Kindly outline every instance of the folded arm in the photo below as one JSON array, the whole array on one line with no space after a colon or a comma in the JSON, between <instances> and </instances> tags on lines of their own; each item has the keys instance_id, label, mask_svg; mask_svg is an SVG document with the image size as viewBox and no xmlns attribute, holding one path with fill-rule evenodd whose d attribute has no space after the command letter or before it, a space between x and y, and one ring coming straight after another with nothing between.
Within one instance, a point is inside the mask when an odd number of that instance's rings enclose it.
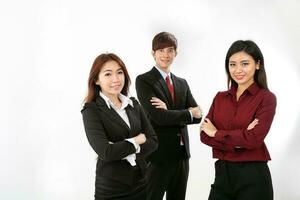
<instances>
[{"instance_id":1,"label":"folded arm","mask_svg":"<svg viewBox=\"0 0 300 200\"><path fill-rule=\"evenodd\" d=\"M135 146L128 141L125 140L113 143L109 142L106 136L106 131L103 126L102 121L98 113L97 114L97 109L96 105L86 105L82 111L83 119L85 130L88 140L90 144L94 150L98 155L100 159L107 161L113 161L120 160L131 154L136 152Z\"/></svg>"}]
</instances>

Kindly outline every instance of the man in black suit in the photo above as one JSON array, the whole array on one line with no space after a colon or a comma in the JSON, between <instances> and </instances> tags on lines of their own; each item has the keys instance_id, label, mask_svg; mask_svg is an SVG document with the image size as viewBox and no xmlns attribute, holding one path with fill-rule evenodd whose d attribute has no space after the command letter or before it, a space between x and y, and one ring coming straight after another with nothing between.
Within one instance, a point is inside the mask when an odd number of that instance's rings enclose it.
<instances>
[{"instance_id":1,"label":"man in black suit","mask_svg":"<svg viewBox=\"0 0 300 200\"><path fill-rule=\"evenodd\" d=\"M190 154L187 124L195 124L201 122L202 112L192 95L186 80L178 77L170 72L170 67L177 53L177 41L173 34L165 32L161 32L154 37L152 43L152 52L156 65L149 71L136 77L136 89L139 100L149 116L151 123L157 135L159 145L157 150L149 156L151 163L148 172L149 183L148 184L148 200L159 200L163 198L165 191L167 200L185 200L186 189L189 171L189 160Z\"/></svg>"}]
</instances>

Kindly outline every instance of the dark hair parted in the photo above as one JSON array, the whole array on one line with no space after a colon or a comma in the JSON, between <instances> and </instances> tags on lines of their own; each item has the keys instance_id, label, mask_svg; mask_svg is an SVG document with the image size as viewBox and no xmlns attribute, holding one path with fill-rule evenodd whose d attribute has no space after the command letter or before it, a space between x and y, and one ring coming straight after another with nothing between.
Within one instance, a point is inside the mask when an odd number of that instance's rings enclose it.
<instances>
[{"instance_id":1,"label":"dark hair parted","mask_svg":"<svg viewBox=\"0 0 300 200\"><path fill-rule=\"evenodd\" d=\"M264 64L264 60L263 55L257 44L250 40L238 40L233 43L230 47L227 53L225 62L225 66L227 77L227 84L228 88L232 87L232 86L236 87L238 86L236 82L234 81L230 75L229 68L229 60L232 55L239 52L244 52L251 56L257 64L258 62L259 64L259 69L255 71L254 77L254 81L258 84L259 87L266 89L268 89L267 83L267 79Z\"/></svg>"},{"instance_id":2,"label":"dark hair parted","mask_svg":"<svg viewBox=\"0 0 300 200\"><path fill-rule=\"evenodd\" d=\"M168 47L174 47L175 52L177 49L177 40L173 34L166 32L161 32L156 35L155 36L152 41L152 50L155 51L159 49L162 49Z\"/></svg>"},{"instance_id":3,"label":"dark hair parted","mask_svg":"<svg viewBox=\"0 0 300 200\"><path fill-rule=\"evenodd\" d=\"M128 72L125 65L121 59L116 55L112 53L106 53L98 56L95 60L90 71L88 81L88 92L86 97L84 101L88 103L92 101L99 95L99 91L101 90L100 86L94 83L98 80L98 76L105 63L109 62L110 61L114 61L118 63L124 73L125 77L125 81L124 86L121 92L123 95L127 96L129 90L129 86L131 82Z\"/></svg>"}]
</instances>

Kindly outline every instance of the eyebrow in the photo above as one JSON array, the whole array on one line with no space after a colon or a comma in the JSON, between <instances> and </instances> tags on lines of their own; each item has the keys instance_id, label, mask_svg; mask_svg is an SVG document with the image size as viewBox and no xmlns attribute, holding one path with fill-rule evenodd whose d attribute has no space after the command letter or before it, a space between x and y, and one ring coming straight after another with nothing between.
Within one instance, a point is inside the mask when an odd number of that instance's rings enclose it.
<instances>
[{"instance_id":1,"label":"eyebrow","mask_svg":"<svg viewBox=\"0 0 300 200\"><path fill-rule=\"evenodd\" d=\"M109 69L104 71L102 72L111 72L113 71ZM123 69L121 67L119 68L115 71L119 71L119 70L123 71Z\"/></svg>"},{"instance_id":2,"label":"eyebrow","mask_svg":"<svg viewBox=\"0 0 300 200\"><path fill-rule=\"evenodd\" d=\"M239 61L242 62L250 62L250 60L241 60L243 61ZM233 63L232 62L236 63L238 61L229 61L229 62Z\"/></svg>"}]
</instances>

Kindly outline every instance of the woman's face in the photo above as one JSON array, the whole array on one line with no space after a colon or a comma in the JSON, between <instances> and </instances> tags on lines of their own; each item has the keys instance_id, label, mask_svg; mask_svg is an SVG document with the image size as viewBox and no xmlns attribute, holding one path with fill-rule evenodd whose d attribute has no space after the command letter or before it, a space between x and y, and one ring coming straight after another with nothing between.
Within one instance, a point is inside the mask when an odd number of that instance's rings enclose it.
<instances>
[{"instance_id":1,"label":"woman's face","mask_svg":"<svg viewBox=\"0 0 300 200\"><path fill-rule=\"evenodd\" d=\"M255 71L259 69L259 62L256 63L254 59L248 54L242 51L234 54L229 58L229 62L228 65L231 78L237 83L240 88L241 86L246 88L250 86L254 81L254 77Z\"/></svg>"},{"instance_id":2,"label":"woman's face","mask_svg":"<svg viewBox=\"0 0 300 200\"><path fill-rule=\"evenodd\" d=\"M100 86L102 93L106 95L108 97L117 97L121 92L124 86L125 82L125 76L123 71L120 65L115 61L107 61L103 66L101 70L98 75L98 79L95 83Z\"/></svg>"}]
</instances>

